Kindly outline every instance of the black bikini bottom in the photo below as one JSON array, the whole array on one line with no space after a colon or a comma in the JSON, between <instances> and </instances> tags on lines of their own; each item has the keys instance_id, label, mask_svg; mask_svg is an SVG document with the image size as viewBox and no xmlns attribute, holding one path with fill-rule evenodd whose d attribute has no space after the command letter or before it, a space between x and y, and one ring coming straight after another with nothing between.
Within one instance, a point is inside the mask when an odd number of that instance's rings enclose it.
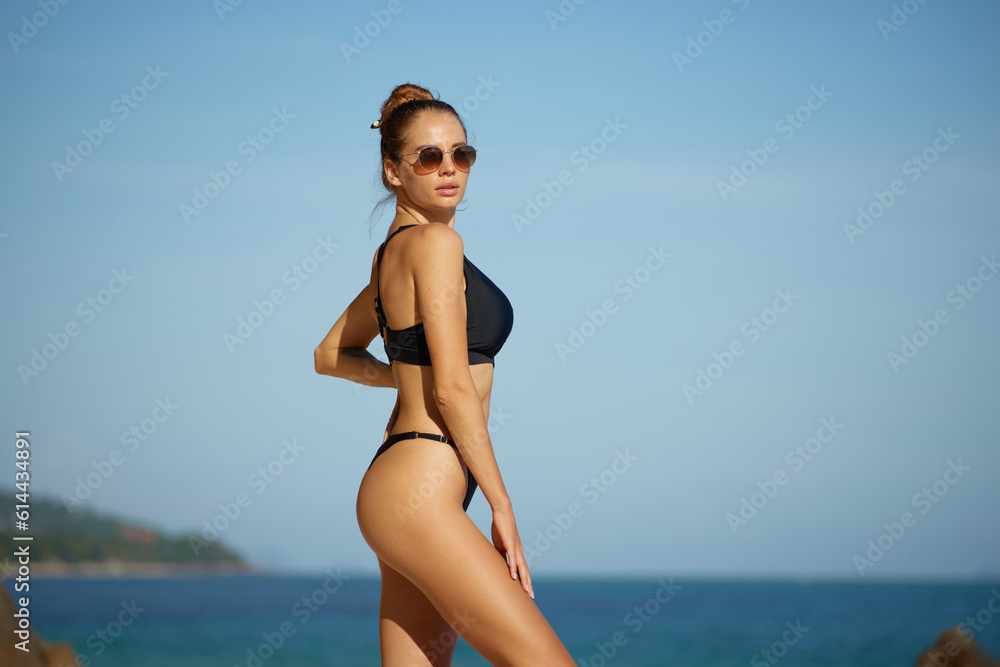
<instances>
[{"instance_id":1,"label":"black bikini bottom","mask_svg":"<svg viewBox=\"0 0 1000 667\"><path fill-rule=\"evenodd\" d=\"M377 451L372 461L372 465L376 459L390 447L400 440L409 439L421 438L443 442L455 447L457 452L457 446L454 441L442 435L413 431L390 435ZM463 504L463 510L467 510L469 505L478 485L470 469L468 470L467 481L467 492Z\"/></svg>"}]
</instances>

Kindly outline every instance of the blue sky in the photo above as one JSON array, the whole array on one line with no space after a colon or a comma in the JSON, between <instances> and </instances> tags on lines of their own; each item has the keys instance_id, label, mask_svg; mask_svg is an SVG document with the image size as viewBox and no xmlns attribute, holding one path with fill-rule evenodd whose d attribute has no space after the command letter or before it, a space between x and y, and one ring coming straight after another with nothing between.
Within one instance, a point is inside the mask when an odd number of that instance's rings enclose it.
<instances>
[{"instance_id":1,"label":"blue sky","mask_svg":"<svg viewBox=\"0 0 1000 667\"><path fill-rule=\"evenodd\" d=\"M260 566L286 571L377 570L357 527L354 506L358 484L380 440L395 394L314 374L311 351L367 279L369 262L392 218L385 214L369 236L367 217L378 198L378 134L368 127L394 85L409 81L429 87L460 110L480 155L456 224L470 258L511 298L514 329L495 365L493 440L535 576L585 575L834 578L997 578L1000 543L997 434L1000 303L998 209L998 6L986 1L896 3L839 2L562 3L515 2L471 7L427 1L343 3L198 0L154 7L121 2L68 3L47 17L38 2L7 3L1 11L4 217L0 224L2 433L31 430L32 493L83 498L82 505L187 537L247 495L220 538ZM478 494L469 514L488 532L490 508ZM241 317L257 324L237 345ZM0 484L13 488L13 453Z\"/></svg>"}]
</instances>

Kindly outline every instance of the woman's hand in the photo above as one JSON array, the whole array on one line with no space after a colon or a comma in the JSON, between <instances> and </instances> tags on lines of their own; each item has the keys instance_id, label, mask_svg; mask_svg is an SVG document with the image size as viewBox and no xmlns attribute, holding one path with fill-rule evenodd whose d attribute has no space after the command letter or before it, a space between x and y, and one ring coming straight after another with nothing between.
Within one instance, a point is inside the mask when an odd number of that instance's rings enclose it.
<instances>
[{"instance_id":1,"label":"woman's hand","mask_svg":"<svg viewBox=\"0 0 1000 667\"><path fill-rule=\"evenodd\" d=\"M383 439L383 443L387 440L391 432L395 422L398 416L400 404L399 394L397 390L397 396L395 404L387 424L386 427Z\"/></svg>"},{"instance_id":2,"label":"woman's hand","mask_svg":"<svg viewBox=\"0 0 1000 667\"><path fill-rule=\"evenodd\" d=\"M493 544L497 550L506 560L512 578L520 581L523 590L534 599L533 591L522 544L520 540L512 510L494 510L492 527L491 531Z\"/></svg>"}]
</instances>

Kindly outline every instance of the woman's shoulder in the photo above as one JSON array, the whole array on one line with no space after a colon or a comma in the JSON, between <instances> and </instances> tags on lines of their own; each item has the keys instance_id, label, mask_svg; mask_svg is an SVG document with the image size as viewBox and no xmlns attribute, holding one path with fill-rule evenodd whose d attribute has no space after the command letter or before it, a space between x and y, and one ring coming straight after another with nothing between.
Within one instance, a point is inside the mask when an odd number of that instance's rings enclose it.
<instances>
[{"instance_id":1,"label":"woman's shoulder","mask_svg":"<svg viewBox=\"0 0 1000 667\"><path fill-rule=\"evenodd\" d=\"M456 256L460 258L464 257L464 247L462 239L458 232L451 227L442 223L417 224L414 229L408 231L406 244L408 253L412 252L417 255L431 255L441 257L447 257Z\"/></svg>"}]
</instances>

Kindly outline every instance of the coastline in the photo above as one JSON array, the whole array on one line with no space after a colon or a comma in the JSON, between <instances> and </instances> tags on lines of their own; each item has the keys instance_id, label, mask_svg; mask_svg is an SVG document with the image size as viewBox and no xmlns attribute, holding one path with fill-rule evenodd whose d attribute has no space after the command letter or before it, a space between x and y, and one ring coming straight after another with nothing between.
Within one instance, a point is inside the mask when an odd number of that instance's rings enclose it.
<instances>
[{"instance_id":1,"label":"coastline","mask_svg":"<svg viewBox=\"0 0 1000 667\"><path fill-rule=\"evenodd\" d=\"M105 578L164 578L202 576L252 576L266 573L248 564L239 562L199 563L143 562L129 562L110 559L103 561L98 561L74 563L46 561L31 563L31 576L38 579ZM17 577L16 569L9 571L3 571L3 580Z\"/></svg>"}]
</instances>

